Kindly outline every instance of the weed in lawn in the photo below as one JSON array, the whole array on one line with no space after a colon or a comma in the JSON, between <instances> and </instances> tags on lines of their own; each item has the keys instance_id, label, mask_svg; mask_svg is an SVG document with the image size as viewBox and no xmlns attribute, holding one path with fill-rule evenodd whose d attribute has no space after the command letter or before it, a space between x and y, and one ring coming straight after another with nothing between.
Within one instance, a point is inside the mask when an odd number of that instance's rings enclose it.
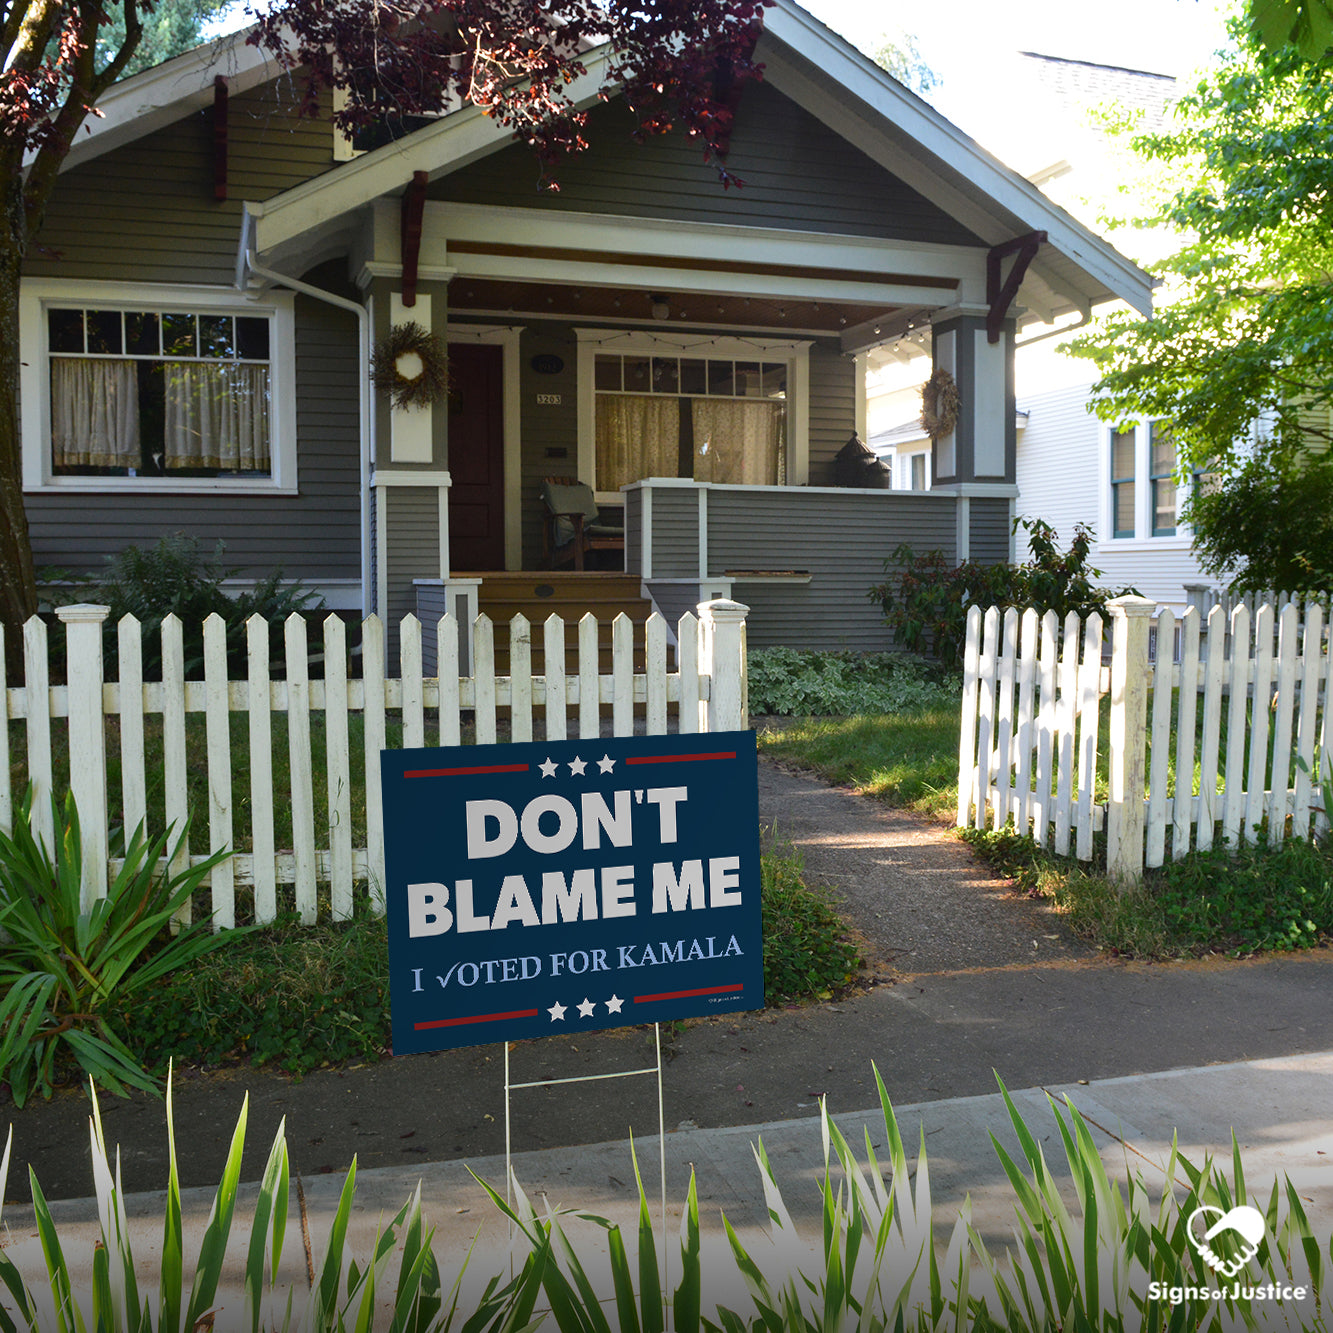
<instances>
[{"instance_id":1,"label":"weed in lawn","mask_svg":"<svg viewBox=\"0 0 1333 1333\"><path fill-rule=\"evenodd\" d=\"M846 938L843 924L824 895L804 884L802 858L788 847L765 852L762 858L762 902L765 994L769 1004L791 999L827 998L830 992L848 982L861 962L857 948Z\"/></svg>"}]
</instances>

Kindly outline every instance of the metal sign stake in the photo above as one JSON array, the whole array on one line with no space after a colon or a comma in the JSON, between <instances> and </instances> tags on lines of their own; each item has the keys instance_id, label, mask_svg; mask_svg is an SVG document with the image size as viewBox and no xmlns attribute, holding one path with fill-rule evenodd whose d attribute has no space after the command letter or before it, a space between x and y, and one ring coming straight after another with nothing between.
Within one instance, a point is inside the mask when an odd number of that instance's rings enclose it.
<instances>
[{"instance_id":1,"label":"metal sign stake","mask_svg":"<svg viewBox=\"0 0 1333 1333\"><path fill-rule=\"evenodd\" d=\"M660 1033L660 1023L654 1022L654 1029L656 1062L654 1066L590 1075L512 1082L510 1074L509 1042L504 1042L506 1202L512 1212L514 1207L513 1190L511 1112L511 1093L516 1090L656 1074L657 1080L659 1131L659 1169L662 1236L662 1265L663 1301L667 1301L669 1290L669 1252L667 1242L667 1214L664 1103ZM513 1277L513 1223L511 1219L509 1226L510 1276Z\"/></svg>"}]
</instances>

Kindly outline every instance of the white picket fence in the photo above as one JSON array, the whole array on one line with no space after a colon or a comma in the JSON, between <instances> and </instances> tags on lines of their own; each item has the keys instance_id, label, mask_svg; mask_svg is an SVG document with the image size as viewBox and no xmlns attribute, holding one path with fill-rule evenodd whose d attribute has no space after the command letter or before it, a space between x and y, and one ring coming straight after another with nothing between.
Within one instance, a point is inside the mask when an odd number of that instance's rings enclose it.
<instances>
[{"instance_id":1,"label":"white picket fence","mask_svg":"<svg viewBox=\"0 0 1333 1333\"><path fill-rule=\"evenodd\" d=\"M121 863L109 855L109 827L181 830L193 815L190 843L182 845L172 868L196 864L223 847L235 852L210 872L211 912L216 928L275 920L281 903L312 924L321 912L322 885L333 920L351 918L359 885L377 911L383 908L384 844L379 759L392 723L400 726L403 748L460 744L469 712L474 743L494 743L506 715L509 741L531 741L538 718L545 740L598 736L606 705L613 735L634 734L636 704L649 734L746 728L745 606L715 600L680 619L673 663L668 663L668 625L655 613L643 629L643 671L635 673L634 625L623 613L612 624L612 670L600 672L597 620L588 614L577 623L577 671L566 673L566 624L554 614L540 626L544 674L533 675L533 626L520 615L509 626L510 672L496 676L494 626L484 615L474 622L473 676L459 677L459 625L451 615L438 621L438 675L422 675L422 624L410 615L400 625L400 674L387 676L385 626L373 615L362 624L361 676L349 676L345 624L332 615L322 625L323 679L310 679L310 629L300 615L285 621L282 679L270 670L270 626L257 616L247 623L247 675L229 680L224 622L214 614L203 624L204 679L185 680L182 623L171 615L162 624L162 680L144 682L141 627L132 616L117 625L118 681L104 681L102 639L107 607L74 605L57 611L66 628L66 684L50 685L47 625L35 617L24 626L24 685L7 686L0 626L0 694L6 725L0 727L0 828L11 831L17 793L33 785L31 824L50 847L53 834L51 797L64 771L80 812L84 906L103 895ZM364 845L352 846L354 769L365 790ZM206 810L189 810L190 773L207 772ZM161 789L150 769L148 731L161 729ZM120 752L119 792L108 792L108 734ZM52 722L68 722L68 765L58 764ZM273 715L286 718L285 764L275 762ZM276 846L276 814L290 810L291 847ZM311 738L322 713L323 772L317 766ZM21 720L20 756L12 753L9 721ZM237 888L251 889L253 908L238 915ZM245 717L245 742L233 745L233 714ZM249 779L238 785L232 759L244 755ZM242 845L234 835L242 803L249 835ZM361 745L353 747L349 719L361 714ZM317 783L327 797L324 817L316 821ZM186 725L190 714L203 714L203 729Z\"/></svg>"},{"instance_id":2,"label":"white picket fence","mask_svg":"<svg viewBox=\"0 0 1333 1333\"><path fill-rule=\"evenodd\" d=\"M1311 773L1329 774L1333 741L1333 657L1322 607L1287 604L1276 617L1272 607L1214 607L1204 622L1193 607L1180 618L1140 597L1124 597L1111 602L1111 665L1103 664L1103 619L1069 615L1062 626L1053 612L969 610L959 767L958 826L1015 828L1056 853L1091 860L1095 830L1106 827L1109 874L1129 882L1166 859L1225 840L1233 846L1258 836L1309 836L1327 829L1329 820ZM1102 698L1108 695L1106 764L1098 768Z\"/></svg>"}]
</instances>

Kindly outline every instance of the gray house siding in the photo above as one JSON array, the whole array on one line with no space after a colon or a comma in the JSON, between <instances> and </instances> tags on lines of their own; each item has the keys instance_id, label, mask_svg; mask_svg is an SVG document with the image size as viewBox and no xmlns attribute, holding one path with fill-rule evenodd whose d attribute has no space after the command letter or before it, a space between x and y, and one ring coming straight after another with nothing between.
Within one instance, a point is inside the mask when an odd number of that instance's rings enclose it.
<instances>
[{"instance_id":1,"label":"gray house siding","mask_svg":"<svg viewBox=\"0 0 1333 1333\"><path fill-rule=\"evenodd\" d=\"M652 578L696 577L699 572L699 510L697 489L691 488L657 488L653 490L651 522L652 528Z\"/></svg>"},{"instance_id":2,"label":"gray house siding","mask_svg":"<svg viewBox=\"0 0 1333 1333\"><path fill-rule=\"evenodd\" d=\"M130 545L148 545L164 534L182 532L196 537L209 549L219 540L226 542L226 563L244 577L260 577L280 567L287 577L307 580L360 578L360 468L357 449L357 325L352 315L303 296L296 301L298 496L228 493L220 484L217 495L134 494L123 490L104 495L49 492L25 496L36 563L80 570L100 569L106 557ZM317 270L311 280L332 276Z\"/></svg>"},{"instance_id":3,"label":"gray house siding","mask_svg":"<svg viewBox=\"0 0 1333 1333\"><path fill-rule=\"evenodd\" d=\"M969 555L972 560L985 564L1006 563L1010 557L1010 500L999 498L974 498L970 500L969 531Z\"/></svg>"},{"instance_id":4,"label":"gray house siding","mask_svg":"<svg viewBox=\"0 0 1333 1333\"><path fill-rule=\"evenodd\" d=\"M399 626L404 616L417 613L417 590L414 579L428 577L439 570L439 492L433 487L391 486L386 488L386 523L388 538L385 558L387 593L388 651L391 662L398 661Z\"/></svg>"},{"instance_id":5,"label":"gray house siding","mask_svg":"<svg viewBox=\"0 0 1333 1333\"><path fill-rule=\"evenodd\" d=\"M955 548L955 505L951 499L882 492L751 492L718 488L709 493L708 533L710 574L732 570L805 570L812 576L808 584L769 582L735 576L732 596L751 607L747 633L750 647L785 646L814 649L884 650L891 646L880 608L866 597L868 588L884 579L884 562L902 541L921 549L942 548L949 556Z\"/></svg>"},{"instance_id":6,"label":"gray house siding","mask_svg":"<svg viewBox=\"0 0 1333 1333\"><path fill-rule=\"evenodd\" d=\"M40 246L31 249L24 273L36 276L232 285L243 199L264 200L331 167L333 138L327 120L299 117L290 105L289 87L276 83L232 99L229 104L227 201L214 199L212 113L206 109L62 174L39 236Z\"/></svg>"},{"instance_id":7,"label":"gray house siding","mask_svg":"<svg viewBox=\"0 0 1333 1333\"><path fill-rule=\"evenodd\" d=\"M817 344L810 349L810 367L809 484L819 486L834 485L833 464L837 454L847 443L855 428L856 365L854 358L844 355L836 345Z\"/></svg>"},{"instance_id":8,"label":"gray house siding","mask_svg":"<svg viewBox=\"0 0 1333 1333\"><path fill-rule=\"evenodd\" d=\"M594 108L587 133L591 148L560 162L558 194L542 191L538 165L529 149L516 144L432 184L430 197L448 201L749 225L964 245L982 244L968 230L771 86L760 84L747 87L737 112L726 166L744 183L742 188L723 189L714 167L704 162L699 144L678 133L634 143L632 117L620 101Z\"/></svg>"}]
</instances>

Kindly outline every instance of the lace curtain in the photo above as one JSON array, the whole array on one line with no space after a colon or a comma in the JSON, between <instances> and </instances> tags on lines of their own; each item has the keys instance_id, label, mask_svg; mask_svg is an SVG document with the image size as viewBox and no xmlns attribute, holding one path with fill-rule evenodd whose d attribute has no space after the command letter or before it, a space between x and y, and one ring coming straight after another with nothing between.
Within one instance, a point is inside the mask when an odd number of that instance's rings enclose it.
<instances>
[{"instance_id":1,"label":"lace curtain","mask_svg":"<svg viewBox=\"0 0 1333 1333\"><path fill-rule=\"evenodd\" d=\"M53 462L55 466L136 467L140 462L138 386L136 366L133 361L52 358L51 365L51 391Z\"/></svg>"},{"instance_id":2,"label":"lace curtain","mask_svg":"<svg viewBox=\"0 0 1333 1333\"><path fill-rule=\"evenodd\" d=\"M696 481L756 485L775 485L784 482L783 449L784 406L779 403L761 400L725 399L696 399L691 403L694 440L694 477Z\"/></svg>"},{"instance_id":3,"label":"lace curtain","mask_svg":"<svg viewBox=\"0 0 1333 1333\"><path fill-rule=\"evenodd\" d=\"M267 367L218 363L170 363L165 366L166 384L165 419L165 461L167 469L206 468L245 472L270 470L269 432L269 371Z\"/></svg>"},{"instance_id":4,"label":"lace curtain","mask_svg":"<svg viewBox=\"0 0 1333 1333\"><path fill-rule=\"evenodd\" d=\"M622 485L654 476L675 477L679 475L679 446L680 414L679 401L676 397L645 395L598 395L596 402L596 473L598 490L612 491Z\"/></svg>"}]
</instances>

